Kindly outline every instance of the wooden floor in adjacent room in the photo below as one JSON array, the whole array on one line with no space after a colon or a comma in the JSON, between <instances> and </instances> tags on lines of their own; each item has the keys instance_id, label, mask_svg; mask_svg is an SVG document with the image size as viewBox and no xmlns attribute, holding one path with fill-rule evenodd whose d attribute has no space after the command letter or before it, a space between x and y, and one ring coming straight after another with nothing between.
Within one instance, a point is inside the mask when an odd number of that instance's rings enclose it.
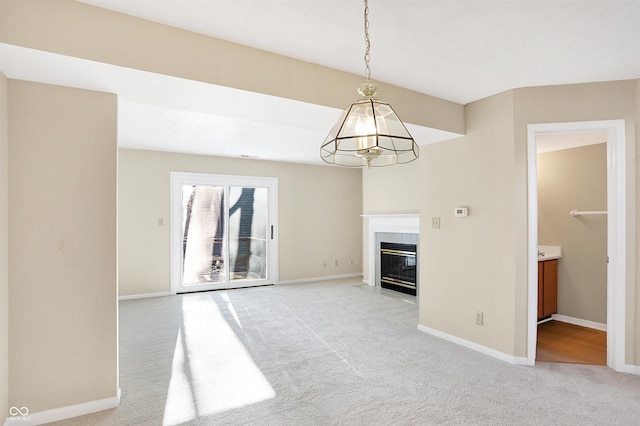
<instances>
[{"instance_id":1,"label":"wooden floor in adjacent room","mask_svg":"<svg viewBox=\"0 0 640 426\"><path fill-rule=\"evenodd\" d=\"M598 365L606 365L606 332L557 321L549 321L538 325L537 350L536 360L542 362L572 363Z\"/></svg>"}]
</instances>

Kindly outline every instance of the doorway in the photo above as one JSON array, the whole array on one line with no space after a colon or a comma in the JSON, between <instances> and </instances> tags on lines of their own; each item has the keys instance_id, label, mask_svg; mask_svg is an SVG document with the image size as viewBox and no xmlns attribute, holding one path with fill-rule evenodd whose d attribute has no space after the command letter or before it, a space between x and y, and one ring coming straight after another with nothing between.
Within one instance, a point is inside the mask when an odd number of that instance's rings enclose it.
<instances>
[{"instance_id":1,"label":"doorway","mask_svg":"<svg viewBox=\"0 0 640 426\"><path fill-rule=\"evenodd\" d=\"M538 316L537 361L606 364L607 249L607 135L604 131L546 133L537 135L538 211L538 296Z\"/></svg>"},{"instance_id":2,"label":"doorway","mask_svg":"<svg viewBox=\"0 0 640 426\"><path fill-rule=\"evenodd\" d=\"M173 172L171 176L171 249L172 293L180 293L245 287L272 284L276 282L277 270L277 247L275 231L277 212L277 179Z\"/></svg>"},{"instance_id":3,"label":"doorway","mask_svg":"<svg viewBox=\"0 0 640 426\"><path fill-rule=\"evenodd\" d=\"M548 133L601 131L607 134L607 209L608 213L607 228L607 302L606 311L607 337L607 365L617 371L624 371L625 301L626 232L625 153L625 120L609 120L607 121L537 124L528 126L528 194L529 240L528 331L528 343L527 364L535 365L537 344L538 284L538 204L537 137Z\"/></svg>"}]
</instances>

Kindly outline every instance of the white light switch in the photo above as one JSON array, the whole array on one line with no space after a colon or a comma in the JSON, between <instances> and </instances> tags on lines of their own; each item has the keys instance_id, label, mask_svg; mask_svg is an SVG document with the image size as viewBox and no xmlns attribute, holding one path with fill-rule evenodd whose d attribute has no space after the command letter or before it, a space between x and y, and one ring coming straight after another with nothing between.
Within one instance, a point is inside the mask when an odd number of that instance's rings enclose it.
<instances>
[{"instance_id":1,"label":"white light switch","mask_svg":"<svg viewBox=\"0 0 640 426\"><path fill-rule=\"evenodd\" d=\"M440 229L440 217L431 217L431 228L434 229Z\"/></svg>"}]
</instances>

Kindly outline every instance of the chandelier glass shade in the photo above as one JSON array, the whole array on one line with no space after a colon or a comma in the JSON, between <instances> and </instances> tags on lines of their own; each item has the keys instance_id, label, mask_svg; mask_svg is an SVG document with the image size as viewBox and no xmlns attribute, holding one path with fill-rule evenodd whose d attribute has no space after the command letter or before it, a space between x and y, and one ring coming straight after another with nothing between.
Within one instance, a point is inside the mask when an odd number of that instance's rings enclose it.
<instances>
[{"instance_id":1,"label":"chandelier glass shade","mask_svg":"<svg viewBox=\"0 0 640 426\"><path fill-rule=\"evenodd\" d=\"M325 162L348 167L377 167L408 163L418 158L419 148L405 126L389 104L370 97L363 97L344 110L339 119L327 137L321 148L321 157Z\"/></svg>"}]
</instances>

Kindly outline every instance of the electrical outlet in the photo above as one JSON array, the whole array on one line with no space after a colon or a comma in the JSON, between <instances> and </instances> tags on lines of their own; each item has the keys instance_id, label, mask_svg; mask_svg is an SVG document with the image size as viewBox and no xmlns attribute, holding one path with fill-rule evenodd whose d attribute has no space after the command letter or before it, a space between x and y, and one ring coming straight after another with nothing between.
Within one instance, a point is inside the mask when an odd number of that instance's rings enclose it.
<instances>
[{"instance_id":1,"label":"electrical outlet","mask_svg":"<svg viewBox=\"0 0 640 426\"><path fill-rule=\"evenodd\" d=\"M327 266L327 261L323 261L323 267L326 268Z\"/></svg>"},{"instance_id":2,"label":"electrical outlet","mask_svg":"<svg viewBox=\"0 0 640 426\"><path fill-rule=\"evenodd\" d=\"M336 259L334 261L334 266L337 267L339 266L339 261L340 260Z\"/></svg>"},{"instance_id":3,"label":"electrical outlet","mask_svg":"<svg viewBox=\"0 0 640 426\"><path fill-rule=\"evenodd\" d=\"M431 228L434 229L440 229L440 217L431 217Z\"/></svg>"},{"instance_id":4,"label":"electrical outlet","mask_svg":"<svg viewBox=\"0 0 640 426\"><path fill-rule=\"evenodd\" d=\"M476 318L475 323L478 325L483 325L483 312L479 311L476 311Z\"/></svg>"}]
</instances>

